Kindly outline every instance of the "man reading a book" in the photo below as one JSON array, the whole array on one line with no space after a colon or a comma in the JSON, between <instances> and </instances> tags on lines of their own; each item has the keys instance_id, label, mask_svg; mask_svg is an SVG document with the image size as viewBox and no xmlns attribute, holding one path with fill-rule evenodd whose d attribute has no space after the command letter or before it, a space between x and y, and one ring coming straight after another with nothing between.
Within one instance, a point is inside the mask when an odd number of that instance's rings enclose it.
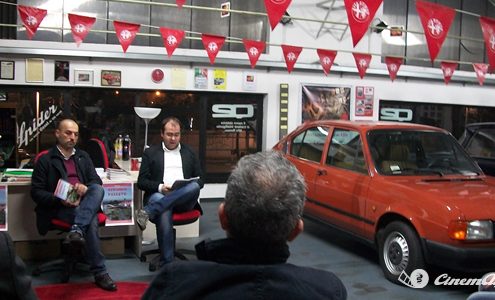
<instances>
[{"instance_id":1,"label":"man reading a book","mask_svg":"<svg viewBox=\"0 0 495 300\"><path fill-rule=\"evenodd\" d=\"M90 271L94 274L95 282L100 288L110 291L117 291L117 286L108 274L105 265L105 259L100 250L100 242L98 232L98 223L97 214L100 208L104 195L101 178L97 175L90 157L85 151L75 148L79 135L79 126L73 119L63 119L59 123L55 133L57 143L35 162L32 178L31 197L36 202L37 224L39 233L43 235L47 233L52 219L57 218L73 225L64 242L76 253L84 248L87 260L90 265ZM58 193L58 197L54 195L58 185L69 183L77 195L74 199L68 199Z\"/></svg>"},{"instance_id":2,"label":"man reading a book","mask_svg":"<svg viewBox=\"0 0 495 300\"><path fill-rule=\"evenodd\" d=\"M136 211L136 221L141 230L145 230L148 219L156 225L157 238L160 251L160 267L166 263L172 262L174 258L174 242L172 212L177 211L190 211L196 206L200 191L203 186L201 169L199 159L190 147L180 142L181 136L181 123L176 117L169 117L162 121L161 133L162 143L152 146L144 151L138 179L138 187L145 192L143 209ZM172 188L176 181L196 178L187 182L183 182L177 189Z\"/></svg>"}]
</instances>

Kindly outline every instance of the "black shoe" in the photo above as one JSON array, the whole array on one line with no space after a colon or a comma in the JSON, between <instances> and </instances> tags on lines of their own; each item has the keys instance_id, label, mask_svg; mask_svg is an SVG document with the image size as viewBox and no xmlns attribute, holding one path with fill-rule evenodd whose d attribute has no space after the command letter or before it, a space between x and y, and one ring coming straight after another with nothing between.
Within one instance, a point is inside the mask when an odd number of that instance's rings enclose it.
<instances>
[{"instance_id":1,"label":"black shoe","mask_svg":"<svg viewBox=\"0 0 495 300\"><path fill-rule=\"evenodd\" d=\"M111 278L108 273L104 273L106 274L98 275L97 275L94 277L96 285L102 289L104 290L111 291L116 291L117 289L117 287L115 283Z\"/></svg>"},{"instance_id":2,"label":"black shoe","mask_svg":"<svg viewBox=\"0 0 495 300\"><path fill-rule=\"evenodd\" d=\"M67 245L70 245L71 248L79 248L77 249L83 248L85 244L85 240L82 234L78 231L70 231L66 237L63 243Z\"/></svg>"},{"instance_id":3,"label":"black shoe","mask_svg":"<svg viewBox=\"0 0 495 300\"><path fill-rule=\"evenodd\" d=\"M149 215L148 214L145 210L141 209L135 211L135 218L138 225L140 229L144 231L146 228L147 223L149 219Z\"/></svg>"}]
</instances>

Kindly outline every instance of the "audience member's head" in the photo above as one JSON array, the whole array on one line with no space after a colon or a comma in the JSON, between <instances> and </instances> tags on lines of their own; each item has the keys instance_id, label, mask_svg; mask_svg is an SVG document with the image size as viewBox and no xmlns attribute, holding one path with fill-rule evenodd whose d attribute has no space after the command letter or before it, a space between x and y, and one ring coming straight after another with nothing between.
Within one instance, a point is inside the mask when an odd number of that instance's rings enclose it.
<instances>
[{"instance_id":1,"label":"audience member's head","mask_svg":"<svg viewBox=\"0 0 495 300\"><path fill-rule=\"evenodd\" d=\"M270 151L245 156L240 160L228 179L225 200L219 207L219 214L222 227L227 233L229 237L267 244L278 244L293 240L303 229L302 215L306 189L304 179L295 167L279 153Z\"/></svg>"}]
</instances>

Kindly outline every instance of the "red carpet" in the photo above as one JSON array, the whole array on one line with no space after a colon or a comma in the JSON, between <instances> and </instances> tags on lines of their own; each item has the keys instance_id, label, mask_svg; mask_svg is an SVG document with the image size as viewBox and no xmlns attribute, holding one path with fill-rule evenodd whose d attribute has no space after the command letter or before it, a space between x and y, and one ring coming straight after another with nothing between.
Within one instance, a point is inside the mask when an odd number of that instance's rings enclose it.
<instances>
[{"instance_id":1,"label":"red carpet","mask_svg":"<svg viewBox=\"0 0 495 300\"><path fill-rule=\"evenodd\" d=\"M84 283L76 283L58 284L39 286L35 287L36 293L40 300L65 300L80 299L89 300L110 299L129 300L140 299L148 285L147 282L117 282L118 290L115 292L110 292L100 289L92 282L86 282Z\"/></svg>"}]
</instances>

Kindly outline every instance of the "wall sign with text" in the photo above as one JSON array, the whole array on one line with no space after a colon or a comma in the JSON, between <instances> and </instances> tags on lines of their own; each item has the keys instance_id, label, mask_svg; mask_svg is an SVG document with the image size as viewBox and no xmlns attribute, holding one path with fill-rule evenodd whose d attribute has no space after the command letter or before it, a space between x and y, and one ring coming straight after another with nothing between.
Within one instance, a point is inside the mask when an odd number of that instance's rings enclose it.
<instances>
[{"instance_id":1,"label":"wall sign with text","mask_svg":"<svg viewBox=\"0 0 495 300\"><path fill-rule=\"evenodd\" d=\"M374 87L358 86L356 87L355 106L355 116L373 117L374 92Z\"/></svg>"}]
</instances>

